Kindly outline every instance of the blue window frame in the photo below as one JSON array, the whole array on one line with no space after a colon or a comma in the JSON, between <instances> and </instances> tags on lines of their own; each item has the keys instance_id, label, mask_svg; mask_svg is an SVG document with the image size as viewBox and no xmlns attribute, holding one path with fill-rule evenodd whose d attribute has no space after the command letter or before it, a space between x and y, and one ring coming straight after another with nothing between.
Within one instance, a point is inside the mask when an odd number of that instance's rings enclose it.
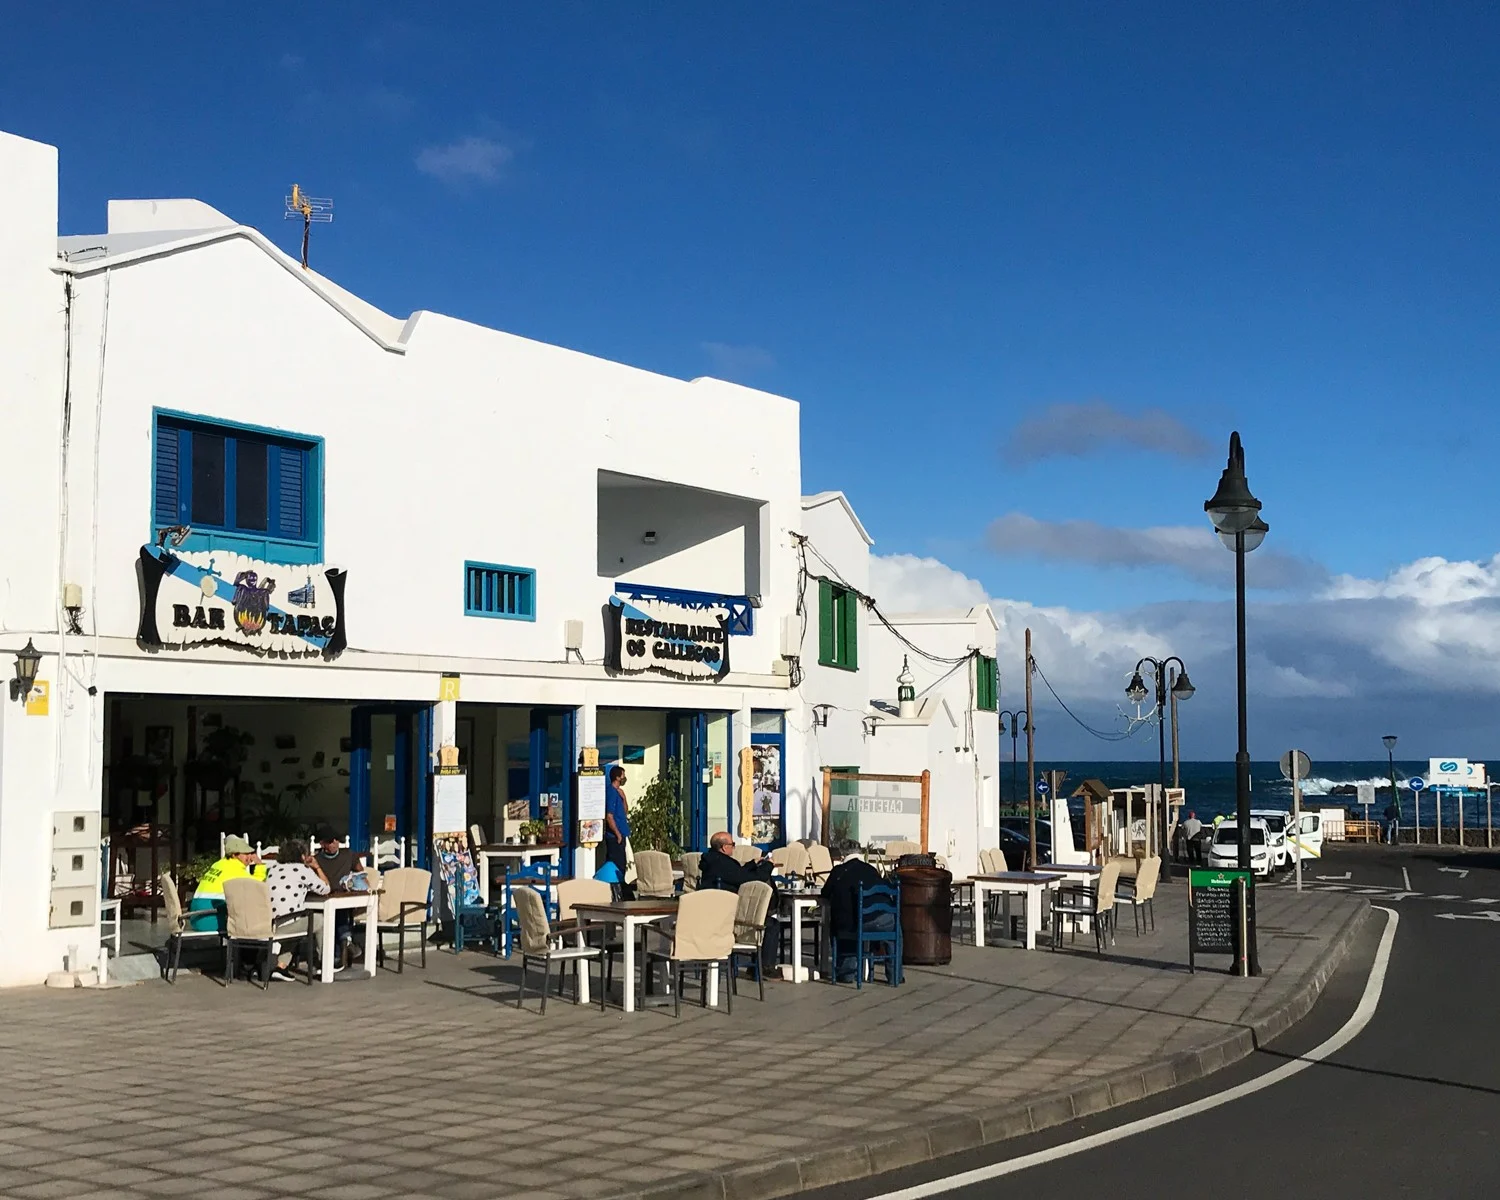
<instances>
[{"instance_id":1,"label":"blue window frame","mask_svg":"<svg viewBox=\"0 0 1500 1200\"><path fill-rule=\"evenodd\" d=\"M183 547L188 550L224 549L269 561L312 564L323 560L322 525L322 439L162 410L153 413L152 541L163 526L188 525L192 531Z\"/></svg>"},{"instance_id":2,"label":"blue window frame","mask_svg":"<svg viewBox=\"0 0 1500 1200\"><path fill-rule=\"evenodd\" d=\"M468 616L535 621L535 570L512 566L466 561L464 565L464 613Z\"/></svg>"}]
</instances>

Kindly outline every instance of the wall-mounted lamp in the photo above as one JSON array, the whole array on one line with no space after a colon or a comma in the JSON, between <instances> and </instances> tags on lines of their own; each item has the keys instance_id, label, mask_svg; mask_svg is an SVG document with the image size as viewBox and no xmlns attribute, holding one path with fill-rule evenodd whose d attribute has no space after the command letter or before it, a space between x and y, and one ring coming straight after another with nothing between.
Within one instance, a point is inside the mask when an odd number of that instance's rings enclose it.
<instances>
[{"instance_id":1,"label":"wall-mounted lamp","mask_svg":"<svg viewBox=\"0 0 1500 1200\"><path fill-rule=\"evenodd\" d=\"M10 695L12 700L25 700L29 695L34 685L42 656L29 637L25 648L17 652L15 663L15 677L10 684Z\"/></svg>"},{"instance_id":2,"label":"wall-mounted lamp","mask_svg":"<svg viewBox=\"0 0 1500 1200\"><path fill-rule=\"evenodd\" d=\"M654 545L657 541L657 534L655 530L648 530L643 533L642 540L645 545Z\"/></svg>"},{"instance_id":3,"label":"wall-mounted lamp","mask_svg":"<svg viewBox=\"0 0 1500 1200\"><path fill-rule=\"evenodd\" d=\"M872 738L876 735L881 718L877 716L870 715L863 718L863 727L866 736Z\"/></svg>"},{"instance_id":4,"label":"wall-mounted lamp","mask_svg":"<svg viewBox=\"0 0 1500 1200\"><path fill-rule=\"evenodd\" d=\"M814 724L820 728L826 728L828 723L828 716L834 705L823 703L813 705L813 716Z\"/></svg>"}]
</instances>

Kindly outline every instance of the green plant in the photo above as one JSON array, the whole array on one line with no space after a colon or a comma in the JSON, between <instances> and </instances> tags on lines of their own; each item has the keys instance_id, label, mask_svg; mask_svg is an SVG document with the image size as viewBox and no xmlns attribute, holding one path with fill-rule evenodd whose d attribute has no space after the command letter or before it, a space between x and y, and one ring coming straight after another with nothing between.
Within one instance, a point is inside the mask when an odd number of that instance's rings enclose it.
<instances>
[{"instance_id":1,"label":"green plant","mask_svg":"<svg viewBox=\"0 0 1500 1200\"><path fill-rule=\"evenodd\" d=\"M216 853L205 852L197 855L183 866L180 873L179 884L196 884L219 857Z\"/></svg>"},{"instance_id":2,"label":"green plant","mask_svg":"<svg viewBox=\"0 0 1500 1200\"><path fill-rule=\"evenodd\" d=\"M630 811L630 839L634 850L649 849L662 851L674 856L681 854L683 815L681 799L681 768L677 760L669 760L660 776L651 782Z\"/></svg>"},{"instance_id":3,"label":"green plant","mask_svg":"<svg viewBox=\"0 0 1500 1200\"><path fill-rule=\"evenodd\" d=\"M522 823L519 827L519 834L524 837L528 836L540 838L545 836L548 826L547 821L542 819L531 819Z\"/></svg>"},{"instance_id":4,"label":"green plant","mask_svg":"<svg viewBox=\"0 0 1500 1200\"><path fill-rule=\"evenodd\" d=\"M308 804L336 776L326 775L311 780L285 785L278 794L272 794L269 790L257 793L253 796L249 812L250 827L260 839L269 843L277 843L303 834L310 826L307 810Z\"/></svg>"}]
</instances>

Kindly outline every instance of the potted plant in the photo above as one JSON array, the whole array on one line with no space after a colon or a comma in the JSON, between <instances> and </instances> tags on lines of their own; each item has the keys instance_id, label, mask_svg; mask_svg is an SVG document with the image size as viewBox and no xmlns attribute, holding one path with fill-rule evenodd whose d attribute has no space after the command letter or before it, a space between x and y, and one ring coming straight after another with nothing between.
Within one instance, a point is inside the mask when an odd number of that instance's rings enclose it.
<instances>
[{"instance_id":1,"label":"potted plant","mask_svg":"<svg viewBox=\"0 0 1500 1200\"><path fill-rule=\"evenodd\" d=\"M682 818L680 767L676 760L669 760L663 774L649 783L641 796L630 809L631 843L637 851L647 849L663 851L675 858L681 854Z\"/></svg>"},{"instance_id":2,"label":"potted plant","mask_svg":"<svg viewBox=\"0 0 1500 1200\"><path fill-rule=\"evenodd\" d=\"M545 835L547 824L545 820L537 819L531 819L522 823L520 827L520 833L526 845L535 845L541 837Z\"/></svg>"}]
</instances>

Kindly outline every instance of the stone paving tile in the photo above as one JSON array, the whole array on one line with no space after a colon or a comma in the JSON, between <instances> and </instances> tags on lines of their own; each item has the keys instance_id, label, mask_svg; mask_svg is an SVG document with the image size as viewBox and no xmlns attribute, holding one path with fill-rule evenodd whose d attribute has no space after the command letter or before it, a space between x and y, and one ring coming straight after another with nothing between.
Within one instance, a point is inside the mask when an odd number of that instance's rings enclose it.
<instances>
[{"instance_id":1,"label":"stone paving tile","mask_svg":"<svg viewBox=\"0 0 1500 1200\"><path fill-rule=\"evenodd\" d=\"M0 992L0 1195L214 1196L215 1200L276 1200L307 1195L349 1200L418 1195L446 1200L598 1197L728 1162L753 1163L906 1127L911 1123L1014 1102L1209 1043L1278 1002L1314 963L1350 910L1347 897L1262 893L1260 923L1307 938L1264 933L1260 979L1228 977L1223 959L1210 959L1196 976L1187 973L1182 889L1171 886L1159 895L1159 929L1136 937L1128 925L1103 958L1083 943L1059 953L959 945L946 968L909 967L904 988L769 985L765 1003L741 988L733 1015L686 1006L680 1021L660 1010L631 1015L555 1003L544 1018L512 1007L514 968L483 955L431 954L428 969L324 988L225 989L195 976L108 992ZM769 1092L718 1071L725 1061L797 1063ZM245 1048L248 1063L239 1089L200 1090L225 1045ZM130 1032L112 1051L108 1071L94 1065L101 1026ZM564 1146L570 1138L597 1149L549 1159L527 1149L535 1141ZM272 1052L291 1044L317 1048L312 1059Z\"/></svg>"}]
</instances>

